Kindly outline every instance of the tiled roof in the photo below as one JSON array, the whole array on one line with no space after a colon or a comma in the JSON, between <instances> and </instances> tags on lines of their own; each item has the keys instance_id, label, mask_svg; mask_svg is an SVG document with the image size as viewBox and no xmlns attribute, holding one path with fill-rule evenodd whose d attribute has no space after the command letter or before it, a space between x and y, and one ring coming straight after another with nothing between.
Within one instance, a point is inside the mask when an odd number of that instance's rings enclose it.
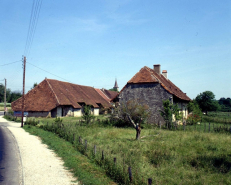
<instances>
[{"instance_id":1,"label":"tiled roof","mask_svg":"<svg viewBox=\"0 0 231 185\"><path fill-rule=\"evenodd\" d=\"M101 89L102 92L104 92L104 95L105 93L110 100L117 96L118 94L118 92L116 91L112 91L104 89Z\"/></svg>"},{"instance_id":2,"label":"tiled roof","mask_svg":"<svg viewBox=\"0 0 231 185\"><path fill-rule=\"evenodd\" d=\"M95 89L106 101L110 102L110 98L103 93L101 89L96 89L95 87Z\"/></svg>"},{"instance_id":3,"label":"tiled roof","mask_svg":"<svg viewBox=\"0 0 231 185\"><path fill-rule=\"evenodd\" d=\"M114 91L112 91L104 89L95 89L106 101L110 102L111 100L112 99L118 95L118 92Z\"/></svg>"},{"instance_id":4,"label":"tiled roof","mask_svg":"<svg viewBox=\"0 0 231 185\"><path fill-rule=\"evenodd\" d=\"M96 108L100 106L97 105L100 104L106 108L111 107L110 103L100 96L97 92L93 87L84 86L56 80L48 79L44 79L40 84L30 91L25 95L25 101L24 103L25 107L25 111L49 111L56 107L60 105L70 105L74 108L81 108L80 103L84 103L88 105L91 105ZM22 104L22 98L20 98L12 103L12 109L15 111L20 111Z\"/></svg>"},{"instance_id":5,"label":"tiled roof","mask_svg":"<svg viewBox=\"0 0 231 185\"><path fill-rule=\"evenodd\" d=\"M166 78L161 74L156 73L154 70L146 66L142 68L141 68L139 72L134 75L127 83L127 84L131 84L148 83L160 83L162 87L168 91L170 93L183 100L189 101L192 100L175 85L168 79ZM119 92L121 93L124 89L126 86Z\"/></svg>"}]
</instances>

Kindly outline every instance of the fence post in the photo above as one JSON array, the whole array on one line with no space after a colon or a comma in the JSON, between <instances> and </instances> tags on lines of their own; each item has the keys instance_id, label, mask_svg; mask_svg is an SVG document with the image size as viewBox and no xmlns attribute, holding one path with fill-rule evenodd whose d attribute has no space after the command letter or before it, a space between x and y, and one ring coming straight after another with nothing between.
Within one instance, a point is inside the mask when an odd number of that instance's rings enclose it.
<instances>
[{"instance_id":1,"label":"fence post","mask_svg":"<svg viewBox=\"0 0 231 185\"><path fill-rule=\"evenodd\" d=\"M183 124L184 132L185 130L185 126L186 122L184 120Z\"/></svg>"},{"instance_id":2,"label":"fence post","mask_svg":"<svg viewBox=\"0 0 231 185\"><path fill-rule=\"evenodd\" d=\"M85 150L87 150L87 140L85 140Z\"/></svg>"},{"instance_id":3,"label":"fence post","mask_svg":"<svg viewBox=\"0 0 231 185\"><path fill-rule=\"evenodd\" d=\"M104 151L102 149L102 160L104 160Z\"/></svg>"},{"instance_id":4,"label":"fence post","mask_svg":"<svg viewBox=\"0 0 231 185\"><path fill-rule=\"evenodd\" d=\"M131 167L128 167L129 177L130 182L132 182L133 178L132 177L132 172Z\"/></svg>"},{"instance_id":5,"label":"fence post","mask_svg":"<svg viewBox=\"0 0 231 185\"><path fill-rule=\"evenodd\" d=\"M161 130L161 121L159 121L159 126Z\"/></svg>"},{"instance_id":6,"label":"fence post","mask_svg":"<svg viewBox=\"0 0 231 185\"><path fill-rule=\"evenodd\" d=\"M94 145L94 155L96 155L96 145Z\"/></svg>"},{"instance_id":7,"label":"fence post","mask_svg":"<svg viewBox=\"0 0 231 185\"><path fill-rule=\"evenodd\" d=\"M114 159L114 165L116 165L116 156Z\"/></svg>"},{"instance_id":8,"label":"fence post","mask_svg":"<svg viewBox=\"0 0 231 185\"><path fill-rule=\"evenodd\" d=\"M82 140L80 136L79 137L79 143L82 143Z\"/></svg>"},{"instance_id":9,"label":"fence post","mask_svg":"<svg viewBox=\"0 0 231 185\"><path fill-rule=\"evenodd\" d=\"M148 185L152 185L152 178L149 178L148 181Z\"/></svg>"},{"instance_id":10,"label":"fence post","mask_svg":"<svg viewBox=\"0 0 231 185\"><path fill-rule=\"evenodd\" d=\"M74 145L75 138L75 134L73 134L73 143Z\"/></svg>"}]
</instances>

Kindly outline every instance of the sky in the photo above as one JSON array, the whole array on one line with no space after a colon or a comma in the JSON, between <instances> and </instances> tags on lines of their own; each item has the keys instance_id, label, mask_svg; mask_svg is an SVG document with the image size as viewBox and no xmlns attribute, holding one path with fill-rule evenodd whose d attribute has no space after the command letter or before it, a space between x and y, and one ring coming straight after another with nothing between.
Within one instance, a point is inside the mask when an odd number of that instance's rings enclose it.
<instances>
[{"instance_id":1,"label":"sky","mask_svg":"<svg viewBox=\"0 0 231 185\"><path fill-rule=\"evenodd\" d=\"M42 1L32 43L27 50L27 40L33 0L1 0L0 5L0 83L4 83L3 79L7 78L7 87L14 91L22 91L23 70L21 61L23 55L27 57L26 72L26 91L30 90L35 82L39 83L46 78L70 82L76 84L109 89L113 87L116 79L120 90L144 65L153 68L153 64L161 64L161 70L167 70L169 79L192 99L204 91L212 91L217 99L231 97L231 0L225 0L220 1L214 0L110 0L70 0Z\"/></svg>"}]
</instances>

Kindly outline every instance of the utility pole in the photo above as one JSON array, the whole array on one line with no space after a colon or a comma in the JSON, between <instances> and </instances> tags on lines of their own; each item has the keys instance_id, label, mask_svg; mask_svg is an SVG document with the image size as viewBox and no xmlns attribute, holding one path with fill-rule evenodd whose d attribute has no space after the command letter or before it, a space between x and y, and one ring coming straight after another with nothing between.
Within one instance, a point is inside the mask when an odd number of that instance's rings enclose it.
<instances>
[{"instance_id":1,"label":"utility pole","mask_svg":"<svg viewBox=\"0 0 231 185\"><path fill-rule=\"evenodd\" d=\"M25 74L26 62L26 58L24 55L23 66L23 88L22 103L22 112L21 123L21 127L23 127L23 123L24 111L24 102L25 88Z\"/></svg>"},{"instance_id":2,"label":"utility pole","mask_svg":"<svg viewBox=\"0 0 231 185\"><path fill-rule=\"evenodd\" d=\"M4 116L6 113L6 85L7 81L8 80L4 79L5 81L5 85L4 98Z\"/></svg>"}]
</instances>

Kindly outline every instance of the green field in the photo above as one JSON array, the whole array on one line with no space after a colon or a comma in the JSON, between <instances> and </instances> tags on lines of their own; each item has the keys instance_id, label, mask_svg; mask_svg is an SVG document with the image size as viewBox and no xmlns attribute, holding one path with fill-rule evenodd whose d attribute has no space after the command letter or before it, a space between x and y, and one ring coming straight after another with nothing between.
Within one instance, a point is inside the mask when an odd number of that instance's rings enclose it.
<instances>
[{"instance_id":1,"label":"green field","mask_svg":"<svg viewBox=\"0 0 231 185\"><path fill-rule=\"evenodd\" d=\"M157 127L150 127L142 130L141 135L142 139L139 141L135 141L135 130L131 128L117 128L110 126L106 127L97 123L89 125L79 123L77 119L71 118L64 118L62 127L60 124L52 124L52 120L39 118L43 129L54 132L59 136L71 142L75 139L73 146L79 151L90 159L94 158L94 163L99 165L107 174L111 178L119 184L129 184L128 167L131 167L133 176L133 184L147 184L147 179L152 178L154 184L231 184L231 150L230 146L231 142L231 135L228 131L214 132L213 127L213 123L210 124L210 131L208 122L186 127L185 132L183 126L169 130ZM224 123L214 123L214 128L224 126ZM93 149L96 145L96 155L93 154ZM105 159L102 161L102 151L103 151ZM82 145L79 141L79 135L81 137ZM229 128L228 122L224 127ZM114 158L116 158L116 166L114 163ZM71 119L72 123L68 123Z\"/></svg>"},{"instance_id":2,"label":"green field","mask_svg":"<svg viewBox=\"0 0 231 185\"><path fill-rule=\"evenodd\" d=\"M0 103L0 111L4 111L4 103ZM8 110L11 110L11 103L6 103L6 108L7 106Z\"/></svg>"}]
</instances>

